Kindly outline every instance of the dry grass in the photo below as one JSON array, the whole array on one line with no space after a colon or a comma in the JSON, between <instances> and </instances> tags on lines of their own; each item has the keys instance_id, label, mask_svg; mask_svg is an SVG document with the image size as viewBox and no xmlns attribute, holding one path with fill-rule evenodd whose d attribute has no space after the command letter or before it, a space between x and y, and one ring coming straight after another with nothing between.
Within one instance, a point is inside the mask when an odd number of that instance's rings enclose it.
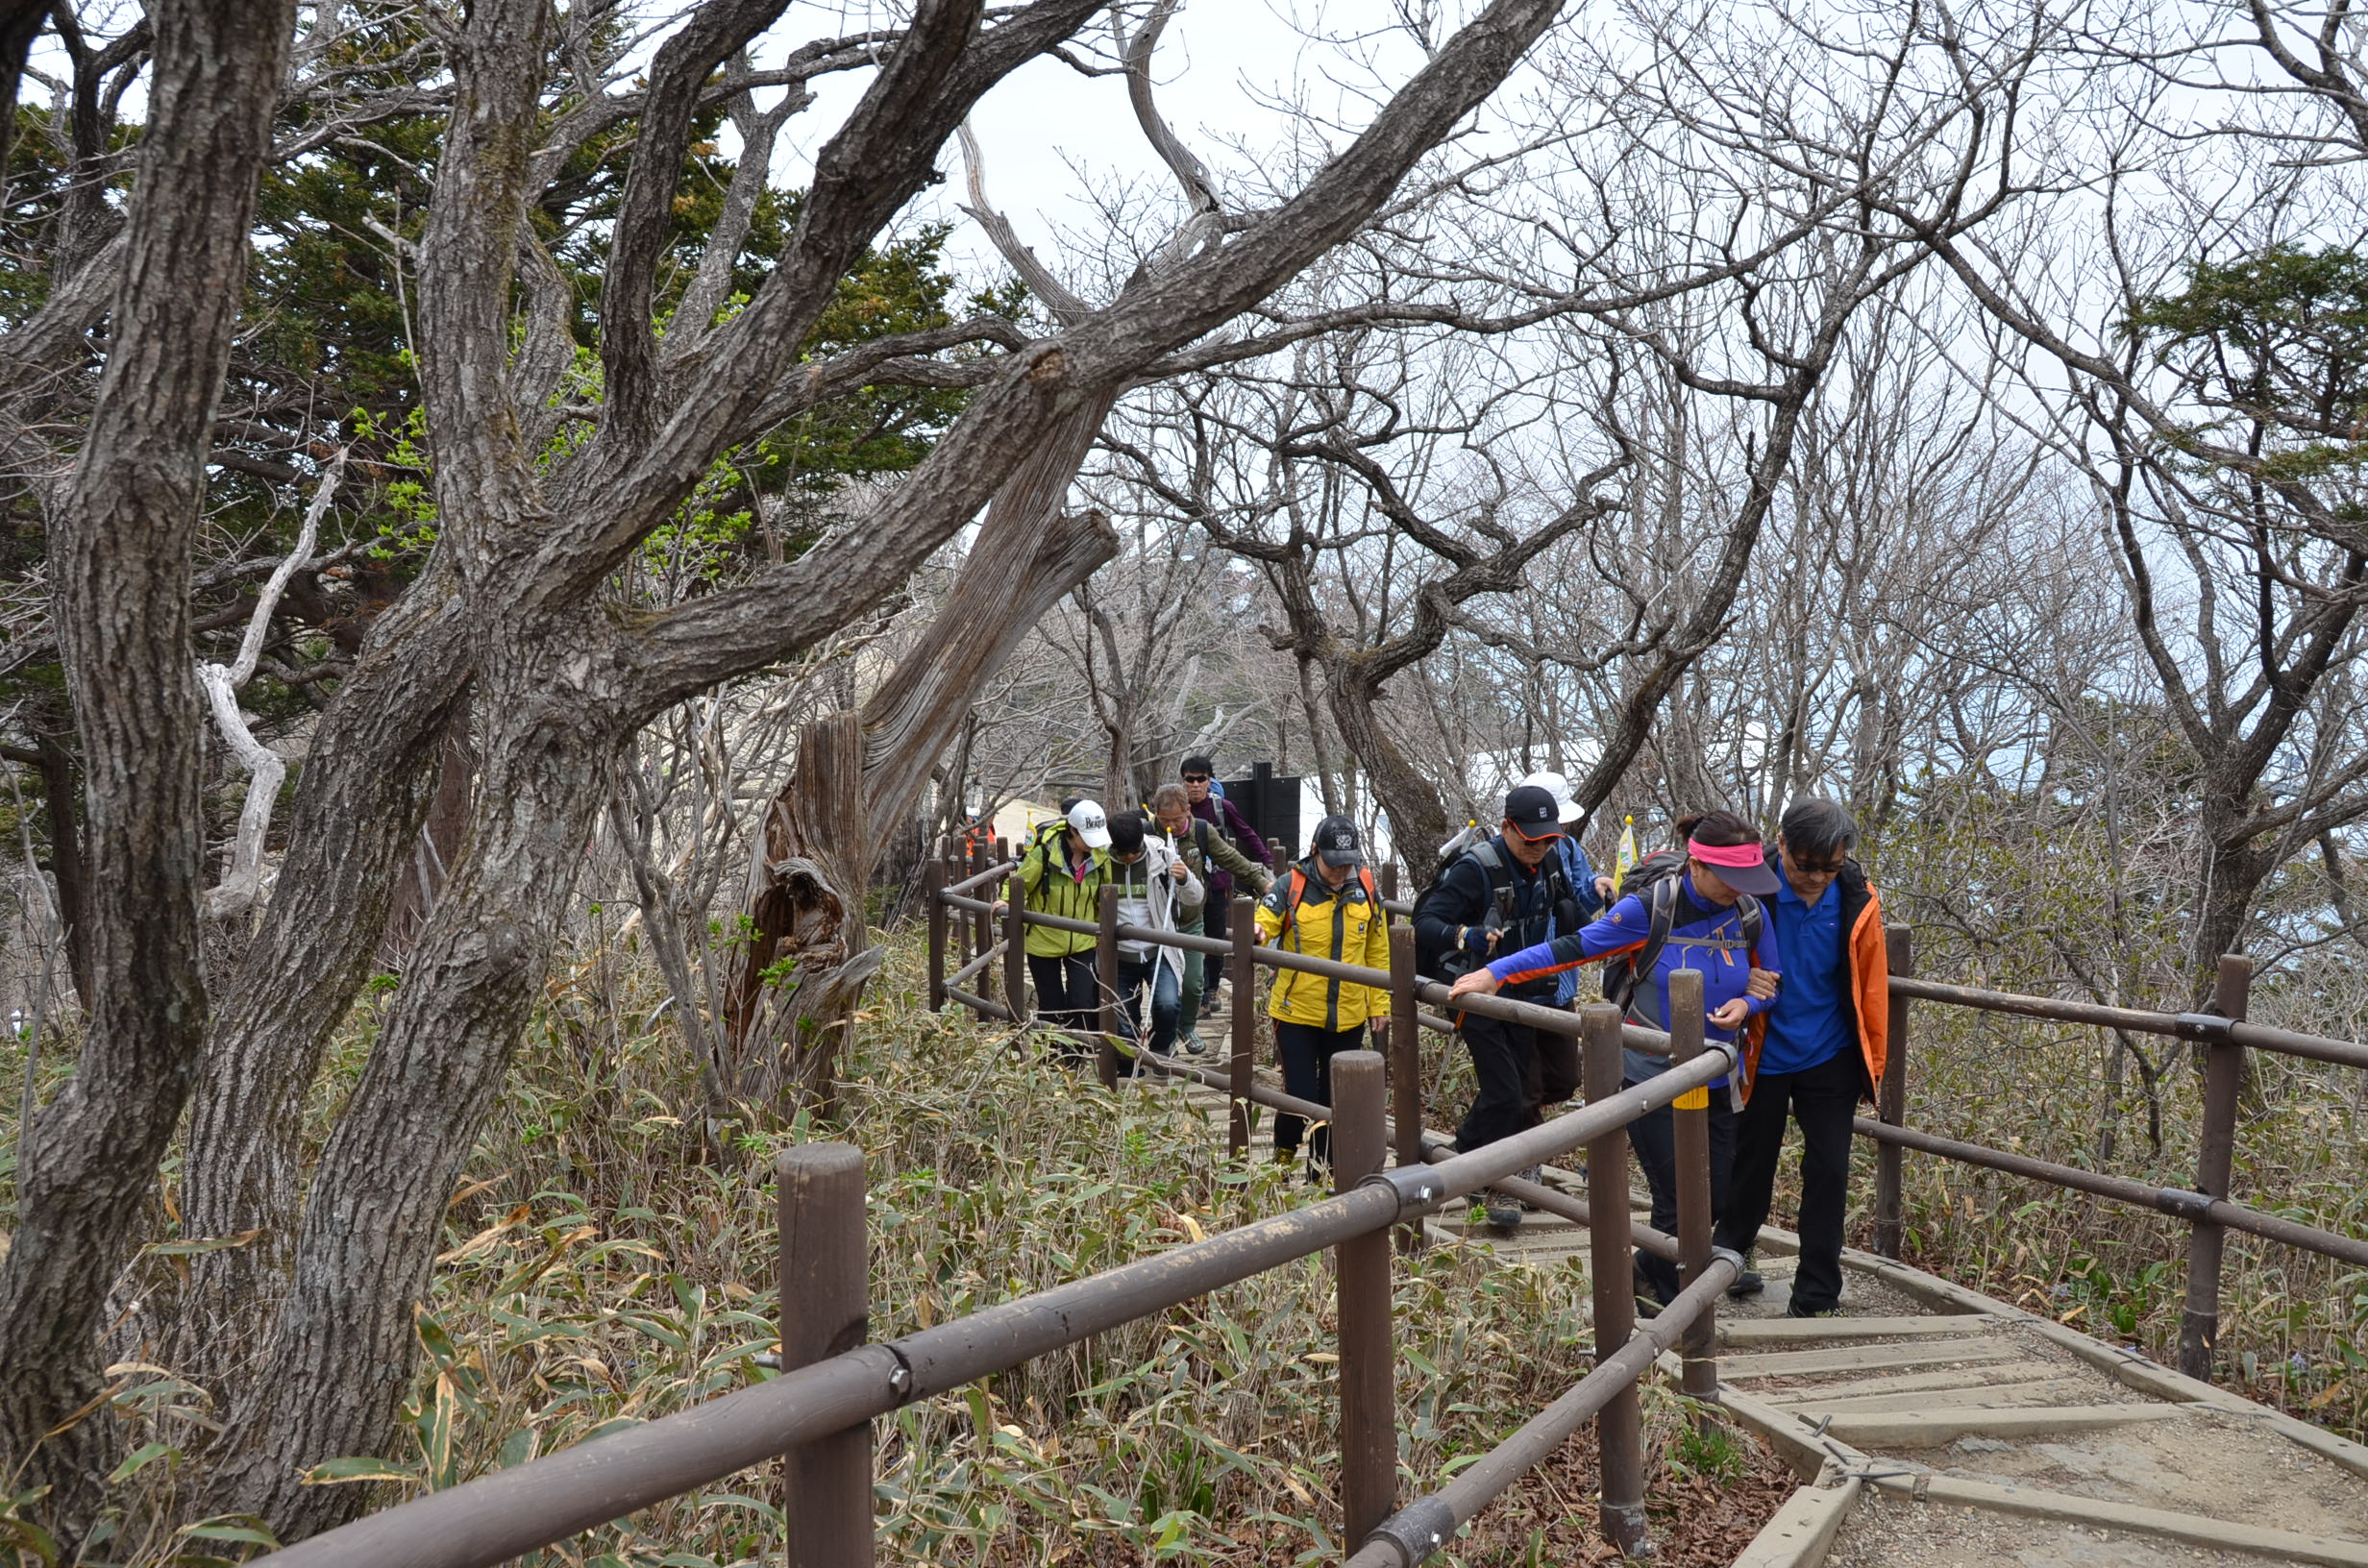
<instances>
[{"instance_id":1,"label":"dry grass","mask_svg":"<svg viewBox=\"0 0 2368 1568\"><path fill-rule=\"evenodd\" d=\"M424 1366L394 1451L324 1467L323 1482L369 1487L376 1507L666 1414L767 1376L753 1359L774 1342L773 1151L814 1135L852 1140L867 1153L875 1336L889 1337L1306 1201L1288 1170L1232 1165L1179 1090L1110 1091L995 1030L920 1009L915 955L900 947L865 1018L841 1125L744 1136L729 1168L700 1164L680 1114L698 1102L671 1030L636 1031L660 996L631 954L594 955L555 978L451 1212L446 1248L419 1319ZM877 1423L876 1505L884 1560L955 1564L1338 1561L1332 1278L1320 1257L1260 1277ZM1397 1273L1402 1484L1411 1497L1493 1444L1592 1364L1585 1282L1578 1268L1496 1267L1454 1248L1404 1260ZM1674 1395L1648 1392L1654 1505L1677 1562L1726 1562L1788 1484L1751 1442L1696 1435ZM724 1564L777 1557L782 1537L778 1481L752 1471L538 1555L541 1563ZM1582 1435L1443 1559L1477 1563L1594 1561L1592 1447ZM117 1403L145 1459L127 1480L127 1520L167 1513L181 1458L211 1417L206 1394L165 1375L134 1372ZM202 1533L128 1524L101 1555L137 1563L249 1555L238 1521L212 1521ZM359 1010L311 1107L320 1134L361 1066L382 996Z\"/></svg>"}]
</instances>

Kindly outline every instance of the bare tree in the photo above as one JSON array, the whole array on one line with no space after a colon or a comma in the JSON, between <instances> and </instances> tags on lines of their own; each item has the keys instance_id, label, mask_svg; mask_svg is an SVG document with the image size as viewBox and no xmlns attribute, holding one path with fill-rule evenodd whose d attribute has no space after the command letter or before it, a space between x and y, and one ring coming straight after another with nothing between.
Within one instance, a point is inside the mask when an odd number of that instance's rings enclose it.
<instances>
[{"instance_id":1,"label":"bare tree","mask_svg":"<svg viewBox=\"0 0 2368 1568\"><path fill-rule=\"evenodd\" d=\"M976 4L929 0L898 37L872 41L879 64L849 120L822 150L788 249L737 314L708 329L654 332L654 281L696 108L720 68L778 17L778 0L725 0L700 8L656 49L642 86L545 114L550 15L537 0L497 0L450 26L451 111L416 266L422 396L434 450L435 555L417 582L382 615L326 713L299 792L278 892L238 977L217 1061L243 1057L244 1078L217 1073L192 1130L190 1182L234 1197L208 1217L295 1237L283 1299L267 1287L194 1308L246 1318L250 1332L202 1506L260 1515L292 1539L351 1510L347 1489L302 1485L308 1464L378 1446L408 1383L413 1319L452 1186L532 1003L580 860L632 735L668 706L824 639L881 600L991 500L1045 516L1075 463L1051 443L1168 355L1227 322L1360 226L1418 161L1502 80L1556 13L1551 0L1498 0L1450 39L1297 192L1075 322L998 360L955 427L873 517L735 586L652 614L611 597L618 567L689 495L724 450L883 364L800 366L797 352L852 259L933 170L938 148L986 89L1086 23L1099 0L1043 0L989 21ZM207 1016L194 957L198 874L189 639L171 606L185 590L186 526L98 532L90 592L132 580L160 604L136 625L157 702L181 714L132 727L131 653L108 660L120 739L94 745L92 859L116 880L94 918L100 995L86 1075L41 1124L42 1181L0 1281L0 1337L12 1365L0 1446L89 1495L104 1467L44 1435L86 1403L95 1366L95 1311L193 1071ZM235 292L246 197L209 199L223 181L250 192L288 23L161 52L160 84L197 86L207 125L244 114L253 147L158 135L156 158L206 159L185 180L146 184L158 212L199 227L152 253L174 268L171 302L199 301L224 332L175 331L169 355L144 366L118 349L107 377L180 402L140 408L142 439L182 441L160 471L193 476ZM420 938L365 1068L302 1198L270 1110L287 1083L308 1083L325 1034L352 998L384 922L391 873L417 830L446 718L466 689L481 772L462 851ZM601 402L580 410L554 397L574 357L526 212L587 121L639 121L601 288ZM120 342L161 307L145 266L132 265L116 314ZM948 700L946 685L918 671L900 680L889 711L924 720ZM99 616L68 586L60 618L71 659ZM116 495L151 470L126 461L90 480ZM544 437L572 419L586 428L555 455Z\"/></svg>"}]
</instances>

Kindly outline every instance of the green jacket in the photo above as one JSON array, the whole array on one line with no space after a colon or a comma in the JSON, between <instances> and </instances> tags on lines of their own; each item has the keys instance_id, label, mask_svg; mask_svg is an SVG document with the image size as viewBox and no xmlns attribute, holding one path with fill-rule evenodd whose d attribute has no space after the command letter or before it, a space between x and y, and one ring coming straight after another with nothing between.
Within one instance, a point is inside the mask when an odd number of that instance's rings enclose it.
<instances>
[{"instance_id":1,"label":"green jacket","mask_svg":"<svg viewBox=\"0 0 2368 1568\"><path fill-rule=\"evenodd\" d=\"M1090 922L1098 922L1099 892L1109 875L1110 866L1106 850L1091 849L1082 870L1069 860L1066 844L1068 832L1066 821L1056 821L1042 827L1023 854L1019 870L1025 910ZM1026 927L1025 951L1031 957L1060 957L1095 949L1098 938L1091 933L1066 931L1033 924Z\"/></svg>"},{"instance_id":2,"label":"green jacket","mask_svg":"<svg viewBox=\"0 0 2368 1568\"><path fill-rule=\"evenodd\" d=\"M1238 885L1254 889L1257 895L1265 895L1273 878L1268 868L1249 858L1209 821L1195 817L1186 834L1174 841L1178 858L1206 886L1214 870L1231 873ZM1197 930L1206 914L1205 909L1179 916L1179 929Z\"/></svg>"}]
</instances>

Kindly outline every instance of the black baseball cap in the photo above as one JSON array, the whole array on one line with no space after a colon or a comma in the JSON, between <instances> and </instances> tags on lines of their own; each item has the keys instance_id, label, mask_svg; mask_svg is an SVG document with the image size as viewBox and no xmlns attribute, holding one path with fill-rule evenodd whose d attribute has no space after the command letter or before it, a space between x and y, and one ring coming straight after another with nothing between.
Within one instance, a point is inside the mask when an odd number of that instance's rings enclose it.
<instances>
[{"instance_id":1,"label":"black baseball cap","mask_svg":"<svg viewBox=\"0 0 2368 1568\"><path fill-rule=\"evenodd\" d=\"M1524 837L1533 840L1562 835L1561 805L1555 796L1544 787L1524 785L1513 789L1504 799L1504 818Z\"/></svg>"},{"instance_id":2,"label":"black baseball cap","mask_svg":"<svg viewBox=\"0 0 2368 1568\"><path fill-rule=\"evenodd\" d=\"M1360 834L1354 822L1344 816L1331 815L1323 818L1317 826L1311 845L1325 865L1337 868L1363 865L1365 860Z\"/></svg>"}]
</instances>

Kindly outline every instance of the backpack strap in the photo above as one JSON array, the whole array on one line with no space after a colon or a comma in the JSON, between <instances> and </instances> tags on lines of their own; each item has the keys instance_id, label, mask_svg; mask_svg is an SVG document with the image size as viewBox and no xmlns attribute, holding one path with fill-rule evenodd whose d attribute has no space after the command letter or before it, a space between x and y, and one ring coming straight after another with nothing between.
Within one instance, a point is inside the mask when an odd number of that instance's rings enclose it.
<instances>
[{"instance_id":1,"label":"backpack strap","mask_svg":"<svg viewBox=\"0 0 2368 1568\"><path fill-rule=\"evenodd\" d=\"M1648 929L1645 944L1631 958L1632 971L1639 984L1648 975L1668 940L1673 924L1676 902L1679 891L1679 877L1671 875L1655 880L1647 889Z\"/></svg>"},{"instance_id":2,"label":"backpack strap","mask_svg":"<svg viewBox=\"0 0 2368 1568\"><path fill-rule=\"evenodd\" d=\"M1305 894L1307 878L1297 863L1294 862L1285 872L1286 892L1282 922L1273 941L1278 947L1295 923L1296 911Z\"/></svg>"},{"instance_id":3,"label":"backpack strap","mask_svg":"<svg viewBox=\"0 0 2368 1568\"><path fill-rule=\"evenodd\" d=\"M1464 851L1483 868L1492 897L1492 905L1499 926L1511 925L1514 913L1511 870L1496 852L1492 844L1484 840Z\"/></svg>"}]
</instances>

